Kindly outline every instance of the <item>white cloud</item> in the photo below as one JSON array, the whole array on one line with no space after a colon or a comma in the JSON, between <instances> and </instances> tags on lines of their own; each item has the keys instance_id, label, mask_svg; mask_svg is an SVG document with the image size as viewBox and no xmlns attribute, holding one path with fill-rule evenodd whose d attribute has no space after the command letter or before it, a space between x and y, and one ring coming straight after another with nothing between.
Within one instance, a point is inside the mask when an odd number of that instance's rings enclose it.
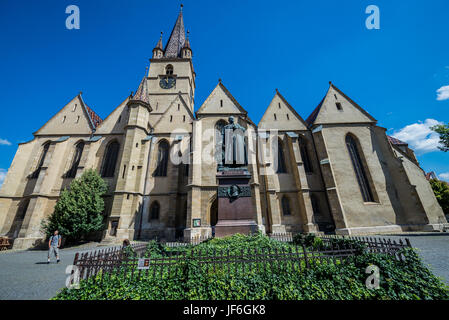
<instances>
[{"instance_id":1,"label":"white cloud","mask_svg":"<svg viewBox=\"0 0 449 320\"><path fill-rule=\"evenodd\" d=\"M0 187L1 187L6 176L7 172L7 170L0 168Z\"/></svg>"},{"instance_id":2,"label":"white cloud","mask_svg":"<svg viewBox=\"0 0 449 320\"><path fill-rule=\"evenodd\" d=\"M438 148L440 139L438 134L430 129L430 127L443 123L433 119L427 119L423 122L421 121L406 126L398 131L395 131L392 136L409 144L409 146L419 154L427 153L440 150Z\"/></svg>"},{"instance_id":3,"label":"white cloud","mask_svg":"<svg viewBox=\"0 0 449 320\"><path fill-rule=\"evenodd\" d=\"M447 173L442 173L438 175L439 179L442 180L449 182L449 172L445 172Z\"/></svg>"},{"instance_id":4,"label":"white cloud","mask_svg":"<svg viewBox=\"0 0 449 320\"><path fill-rule=\"evenodd\" d=\"M437 90L437 100L439 101L448 100L449 98L449 85L447 86L443 86Z\"/></svg>"},{"instance_id":5,"label":"white cloud","mask_svg":"<svg viewBox=\"0 0 449 320\"><path fill-rule=\"evenodd\" d=\"M7 141L9 140L3 139L0 138L0 145L11 145L11 142Z\"/></svg>"}]
</instances>

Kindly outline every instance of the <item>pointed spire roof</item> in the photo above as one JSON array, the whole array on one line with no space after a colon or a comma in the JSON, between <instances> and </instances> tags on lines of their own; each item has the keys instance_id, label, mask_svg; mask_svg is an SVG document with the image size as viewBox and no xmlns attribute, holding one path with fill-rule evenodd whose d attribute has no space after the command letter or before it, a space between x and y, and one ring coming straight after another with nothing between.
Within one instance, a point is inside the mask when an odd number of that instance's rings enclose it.
<instances>
[{"instance_id":1,"label":"pointed spire roof","mask_svg":"<svg viewBox=\"0 0 449 320\"><path fill-rule=\"evenodd\" d=\"M188 29L187 34L187 35L184 46L183 48L187 48L191 50L189 38L189 34L190 32Z\"/></svg>"},{"instance_id":2,"label":"pointed spire roof","mask_svg":"<svg viewBox=\"0 0 449 320\"><path fill-rule=\"evenodd\" d=\"M145 103L149 105L149 96L147 80L146 75L145 75L142 80L136 92L133 96L131 100L140 101Z\"/></svg>"},{"instance_id":3,"label":"pointed spire roof","mask_svg":"<svg viewBox=\"0 0 449 320\"><path fill-rule=\"evenodd\" d=\"M169 58L176 58L180 57L181 51L185 44L185 31L184 27L182 9L183 5L181 5L181 9L175 24L165 48L165 53L164 57Z\"/></svg>"},{"instance_id":4,"label":"pointed spire roof","mask_svg":"<svg viewBox=\"0 0 449 320\"><path fill-rule=\"evenodd\" d=\"M158 49L163 50L163 46L162 41L163 32L161 30L161 34L158 42L156 46L153 50Z\"/></svg>"}]
</instances>

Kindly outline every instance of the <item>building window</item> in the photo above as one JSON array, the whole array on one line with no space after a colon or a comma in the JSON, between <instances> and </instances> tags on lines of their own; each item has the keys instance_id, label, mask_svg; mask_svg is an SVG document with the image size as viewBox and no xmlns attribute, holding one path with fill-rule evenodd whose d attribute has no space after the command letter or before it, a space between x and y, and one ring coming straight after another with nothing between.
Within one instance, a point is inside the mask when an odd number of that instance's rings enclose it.
<instances>
[{"instance_id":1,"label":"building window","mask_svg":"<svg viewBox=\"0 0 449 320\"><path fill-rule=\"evenodd\" d=\"M220 100L220 107L223 107L223 100Z\"/></svg>"},{"instance_id":2,"label":"building window","mask_svg":"<svg viewBox=\"0 0 449 320\"><path fill-rule=\"evenodd\" d=\"M77 107L77 104L75 104L72 110L72 112L75 112Z\"/></svg>"},{"instance_id":3,"label":"building window","mask_svg":"<svg viewBox=\"0 0 449 320\"><path fill-rule=\"evenodd\" d=\"M281 201L282 207L282 212L284 216L290 216L291 214L290 205L289 200L287 196L283 196Z\"/></svg>"},{"instance_id":4,"label":"building window","mask_svg":"<svg viewBox=\"0 0 449 320\"><path fill-rule=\"evenodd\" d=\"M108 145L106 149L104 160L103 159L102 174L101 172L102 177L113 177L115 172L115 169L119 151L119 143L115 141L114 141Z\"/></svg>"},{"instance_id":5,"label":"building window","mask_svg":"<svg viewBox=\"0 0 449 320\"><path fill-rule=\"evenodd\" d=\"M173 66L170 64L166 66L166 75L173 75Z\"/></svg>"},{"instance_id":6,"label":"building window","mask_svg":"<svg viewBox=\"0 0 449 320\"><path fill-rule=\"evenodd\" d=\"M342 106L340 102L338 102L337 101L336 106L339 111L342 111L342 109L343 111Z\"/></svg>"},{"instance_id":7,"label":"building window","mask_svg":"<svg viewBox=\"0 0 449 320\"><path fill-rule=\"evenodd\" d=\"M43 148L38 165L38 166L35 171L31 174L30 178L33 179L39 178L38 177L40 172L43 166L50 144L50 142L47 142L43 147Z\"/></svg>"},{"instance_id":8,"label":"building window","mask_svg":"<svg viewBox=\"0 0 449 320\"><path fill-rule=\"evenodd\" d=\"M25 218L26 214L29 204L30 199L27 199L22 201L19 207L19 211L18 218L19 220L23 220Z\"/></svg>"},{"instance_id":9,"label":"building window","mask_svg":"<svg viewBox=\"0 0 449 320\"><path fill-rule=\"evenodd\" d=\"M298 142L299 144L300 152L304 168L306 173L311 173L313 172L311 163L309 155L307 146L307 142L304 138L300 137L299 136Z\"/></svg>"},{"instance_id":10,"label":"building window","mask_svg":"<svg viewBox=\"0 0 449 320\"><path fill-rule=\"evenodd\" d=\"M277 173L287 173L285 162L285 159L283 147L283 143L279 140L278 141L278 156L277 161L278 159L277 168Z\"/></svg>"},{"instance_id":11,"label":"building window","mask_svg":"<svg viewBox=\"0 0 449 320\"><path fill-rule=\"evenodd\" d=\"M158 202L159 201L155 201L151 204L150 208L149 217L148 221L150 222L153 220L159 220L160 206Z\"/></svg>"},{"instance_id":12,"label":"building window","mask_svg":"<svg viewBox=\"0 0 449 320\"><path fill-rule=\"evenodd\" d=\"M169 145L167 141L163 139L163 141L159 143L158 151L157 166L155 171L154 176L166 176L167 174L167 169L169 153Z\"/></svg>"},{"instance_id":13,"label":"building window","mask_svg":"<svg viewBox=\"0 0 449 320\"><path fill-rule=\"evenodd\" d=\"M223 128L226 124L226 122L222 120L219 120L215 125L215 159L218 165L222 164L224 162L222 150L223 150L223 139L222 132Z\"/></svg>"},{"instance_id":14,"label":"building window","mask_svg":"<svg viewBox=\"0 0 449 320\"><path fill-rule=\"evenodd\" d=\"M278 103L278 108L281 109L281 103Z\"/></svg>"},{"instance_id":15,"label":"building window","mask_svg":"<svg viewBox=\"0 0 449 320\"><path fill-rule=\"evenodd\" d=\"M65 123L66 119L66 116L63 116L62 121L62 123Z\"/></svg>"},{"instance_id":16,"label":"building window","mask_svg":"<svg viewBox=\"0 0 449 320\"><path fill-rule=\"evenodd\" d=\"M289 116L290 115L286 114L287 120L289 120Z\"/></svg>"},{"instance_id":17,"label":"building window","mask_svg":"<svg viewBox=\"0 0 449 320\"><path fill-rule=\"evenodd\" d=\"M72 163L70 168L66 174L66 178L75 178L78 167L80 162L84 147L84 142L79 142L75 147L75 151L74 156L72 160Z\"/></svg>"},{"instance_id":18,"label":"building window","mask_svg":"<svg viewBox=\"0 0 449 320\"><path fill-rule=\"evenodd\" d=\"M320 209L318 200L316 196L317 195L312 194L311 197L311 201L312 209L314 214L317 215L320 213Z\"/></svg>"},{"instance_id":19,"label":"building window","mask_svg":"<svg viewBox=\"0 0 449 320\"><path fill-rule=\"evenodd\" d=\"M353 166L356 177L361 191L364 202L374 202L373 194L368 181L367 176L362 160L362 155L359 150L357 143L353 136L348 134L346 137L346 143L348 150Z\"/></svg>"},{"instance_id":20,"label":"building window","mask_svg":"<svg viewBox=\"0 0 449 320\"><path fill-rule=\"evenodd\" d=\"M171 116L170 114L170 122L172 122L173 118L172 114Z\"/></svg>"},{"instance_id":21,"label":"building window","mask_svg":"<svg viewBox=\"0 0 449 320\"><path fill-rule=\"evenodd\" d=\"M76 123L79 123L80 117L81 116L77 116Z\"/></svg>"},{"instance_id":22,"label":"building window","mask_svg":"<svg viewBox=\"0 0 449 320\"><path fill-rule=\"evenodd\" d=\"M277 120L277 117L275 112L274 115L274 120Z\"/></svg>"}]
</instances>

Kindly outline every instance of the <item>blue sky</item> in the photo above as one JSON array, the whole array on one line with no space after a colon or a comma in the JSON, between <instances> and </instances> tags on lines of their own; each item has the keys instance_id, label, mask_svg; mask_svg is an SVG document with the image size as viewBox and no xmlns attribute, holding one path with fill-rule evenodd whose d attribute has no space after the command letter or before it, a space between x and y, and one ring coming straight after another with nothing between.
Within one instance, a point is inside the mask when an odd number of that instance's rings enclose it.
<instances>
[{"instance_id":1,"label":"blue sky","mask_svg":"<svg viewBox=\"0 0 449 320\"><path fill-rule=\"evenodd\" d=\"M432 170L449 181L449 154L436 150L438 139L427 128L437 122L449 122L449 43L447 34L449 25L447 0L409 1L396 0L346 1L265 1L218 1L184 0L184 23L189 31L197 76L196 109L205 100L220 78L234 96L248 112L253 121L258 122L277 88L305 119L325 95L330 80L374 116L389 133L409 142L415 149L422 167L427 171ZM94 0L86 1L24 1L2 0L0 4L0 95L2 104L0 122L0 183L14 156L18 143L31 140L33 133L81 90L86 101L103 119L138 86L161 30L167 39L179 11L180 1L133 0L129 1ZM80 30L65 29L66 7L72 3L80 8ZM367 30L365 8L372 3L380 8L380 30Z\"/></svg>"}]
</instances>

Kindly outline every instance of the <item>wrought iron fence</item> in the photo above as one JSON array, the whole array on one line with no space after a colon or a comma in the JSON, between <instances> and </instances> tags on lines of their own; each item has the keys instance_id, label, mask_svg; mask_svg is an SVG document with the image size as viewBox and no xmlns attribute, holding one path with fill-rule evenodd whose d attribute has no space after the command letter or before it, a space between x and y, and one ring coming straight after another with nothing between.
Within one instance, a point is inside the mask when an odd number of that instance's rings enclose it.
<instances>
[{"instance_id":1,"label":"wrought iron fence","mask_svg":"<svg viewBox=\"0 0 449 320\"><path fill-rule=\"evenodd\" d=\"M304 243L300 245L294 245L280 249L261 249L233 251L227 250L209 250L193 247L189 251L183 250L174 250L166 252L164 256L148 256L147 243L139 243L131 245L132 250L122 247L118 247L76 254L73 264L78 267L80 279L85 279L95 276L101 272L101 278L122 272L133 278L135 274L169 274L181 272L186 263L199 267L208 272L220 270L226 272L231 272L237 270L279 270L288 269L292 271L301 270L322 263L344 263L346 258L360 253L360 243L368 251L374 253L381 253L391 255L398 259L404 259L399 250L412 247L408 239L397 241L383 238L357 237L322 236L319 247L307 247ZM146 270L138 270L139 258L148 258L148 265ZM272 235L272 238L291 242L288 235ZM207 238L199 238L194 241L177 243L182 245L195 244ZM354 241L339 241L345 239Z\"/></svg>"}]
</instances>

